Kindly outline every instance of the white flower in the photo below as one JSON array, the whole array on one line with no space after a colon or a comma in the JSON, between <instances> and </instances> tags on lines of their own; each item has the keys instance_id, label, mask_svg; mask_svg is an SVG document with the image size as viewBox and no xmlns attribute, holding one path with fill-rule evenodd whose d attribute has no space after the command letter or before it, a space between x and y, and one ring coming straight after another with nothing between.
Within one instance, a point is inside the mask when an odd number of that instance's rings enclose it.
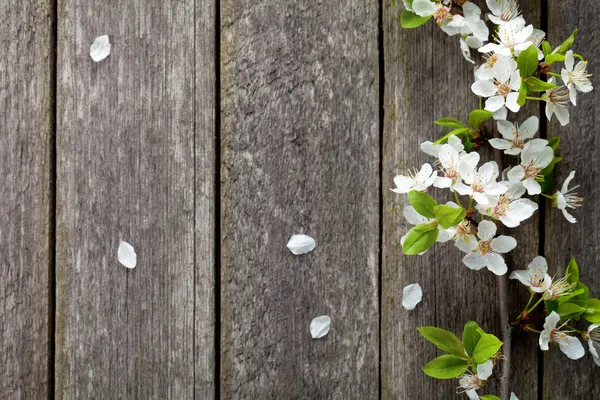
<instances>
[{"instance_id":1,"label":"white flower","mask_svg":"<svg viewBox=\"0 0 600 400\"><path fill-rule=\"evenodd\" d=\"M483 56L487 61L479 66L476 72L476 77L480 80L489 80L494 78L494 74L493 67L500 57L494 53L490 53Z\"/></svg>"},{"instance_id":2,"label":"white flower","mask_svg":"<svg viewBox=\"0 0 600 400\"><path fill-rule=\"evenodd\" d=\"M562 296L566 296L571 294L576 286L576 284L568 282L568 277L564 277L552 282L548 287L548 289L544 292L543 296L544 300L553 300L557 299Z\"/></svg>"},{"instance_id":3,"label":"white flower","mask_svg":"<svg viewBox=\"0 0 600 400\"><path fill-rule=\"evenodd\" d=\"M402 305L407 310L413 310L417 304L421 302L423 294L422 289L418 283L414 283L416 284L411 284L406 286L403 290Z\"/></svg>"},{"instance_id":4,"label":"white flower","mask_svg":"<svg viewBox=\"0 0 600 400\"><path fill-rule=\"evenodd\" d=\"M579 61L575 67L574 64L573 50L568 50L565 56L565 68L562 69L561 74L562 80L569 90L571 102L576 106L576 97L577 91L587 93L593 90L593 87L589 79L592 75L587 72L587 61Z\"/></svg>"},{"instance_id":5,"label":"white flower","mask_svg":"<svg viewBox=\"0 0 600 400\"><path fill-rule=\"evenodd\" d=\"M556 326L560 319L559 314L554 311L545 318L544 329L540 335L539 342L541 350L545 351L549 350L549 343L553 342L558 344L562 352L572 359L576 360L584 356L585 352L583 347L578 338L568 335L569 331L561 331L560 329L564 327L566 323L557 328Z\"/></svg>"},{"instance_id":6,"label":"white flower","mask_svg":"<svg viewBox=\"0 0 600 400\"><path fill-rule=\"evenodd\" d=\"M549 274L547 274L548 269L546 260L543 256L538 256L533 259L533 261L528 265L527 270L517 270L512 272L509 278L518 280L525 285L531 288L531 290L537 293L543 293L547 290L551 283L552 279Z\"/></svg>"},{"instance_id":7,"label":"white flower","mask_svg":"<svg viewBox=\"0 0 600 400\"><path fill-rule=\"evenodd\" d=\"M429 223L433 221L433 219L426 218L418 213L412 205L408 205L404 207L404 216L407 221L412 225L417 225ZM436 241L440 243L446 242L452 239L455 232L446 230L438 224L438 229L439 233ZM401 237L401 245L403 245L405 241L407 234ZM447 205L452 205L457 207L459 206L449 201ZM418 254L420 255L424 254L426 251Z\"/></svg>"},{"instance_id":8,"label":"white flower","mask_svg":"<svg viewBox=\"0 0 600 400\"><path fill-rule=\"evenodd\" d=\"M554 152L552 148L547 145L547 141L543 139L533 139L526 144L521 154L522 156L521 164L512 168L508 173L509 182L515 183L523 181L523 184L530 195L541 194L541 187L537 180L544 178L539 175L542 170L550 164L554 157Z\"/></svg>"},{"instance_id":9,"label":"white flower","mask_svg":"<svg viewBox=\"0 0 600 400\"><path fill-rule=\"evenodd\" d=\"M483 164L476 172L475 167L465 162L461 162L459 166L459 172L461 177L468 186L461 182L457 182L453 188L461 195L471 195L480 204L488 204L489 200L488 195L493 196L499 196L507 191L507 186L495 181L499 174L498 165L493 161Z\"/></svg>"},{"instance_id":10,"label":"white flower","mask_svg":"<svg viewBox=\"0 0 600 400\"><path fill-rule=\"evenodd\" d=\"M459 385L460 383L459 392L466 393L470 400L478 400L479 397L476 391L477 390L484 386L486 382L492 374L493 370L493 363L490 359L484 363L477 365L477 374L475 375L469 372L462 375L459 379Z\"/></svg>"},{"instance_id":11,"label":"white flower","mask_svg":"<svg viewBox=\"0 0 600 400\"><path fill-rule=\"evenodd\" d=\"M600 366L600 353L599 355L600 349L600 324L593 324L589 326L587 331L588 339L589 350L593 357L594 361L596 365Z\"/></svg>"},{"instance_id":12,"label":"white flower","mask_svg":"<svg viewBox=\"0 0 600 400\"><path fill-rule=\"evenodd\" d=\"M480 80L473 83L471 88L474 93L479 96L488 98L485 104L485 110L495 112L501 109L505 106L513 112L518 112L521 106L517 103L521 81L521 77L515 60L508 57L500 57L493 65L493 71L494 81L490 80Z\"/></svg>"},{"instance_id":13,"label":"white flower","mask_svg":"<svg viewBox=\"0 0 600 400\"><path fill-rule=\"evenodd\" d=\"M517 246L517 242L514 238L507 236L501 236L494 238L498 227L491 221L483 220L478 224L478 235L479 241L459 246L459 242L456 243L459 249L468 253L462 260L467 267L474 270L479 270L486 267L496 275L504 275L507 271L507 266L503 258L500 254L509 252Z\"/></svg>"},{"instance_id":14,"label":"white flower","mask_svg":"<svg viewBox=\"0 0 600 400\"><path fill-rule=\"evenodd\" d=\"M456 246L460 249L464 249L463 252L470 252L471 247L469 247L469 243L476 243L477 239L473 233L472 226L470 222L466 219L465 219L455 227L453 227L447 230L448 233L452 234L455 241Z\"/></svg>"},{"instance_id":15,"label":"white flower","mask_svg":"<svg viewBox=\"0 0 600 400\"><path fill-rule=\"evenodd\" d=\"M439 151L443 144L434 144L430 141L424 141L420 146L421 150L427 154L437 158L439 157ZM454 135L450 135L448 138L447 144L451 145L455 149L459 152L464 152L464 146L460 138Z\"/></svg>"},{"instance_id":16,"label":"white flower","mask_svg":"<svg viewBox=\"0 0 600 400\"><path fill-rule=\"evenodd\" d=\"M472 35L477 40L473 42L473 46L469 47L477 48L483 46L483 42L488 40L489 36L489 29L485 23L481 18L481 11L478 6L471 2L465 2L462 6L464 17L459 15L453 16L453 21L449 23L450 26L455 25L460 25L460 31L461 35ZM476 42L480 46L475 46ZM457 23L456 21L463 21Z\"/></svg>"},{"instance_id":17,"label":"white flower","mask_svg":"<svg viewBox=\"0 0 600 400\"><path fill-rule=\"evenodd\" d=\"M426 17L431 16L435 19L438 25L448 21L452 20L452 14L450 13L450 9L443 4L430 1L431 0L414 0L412 4L412 11L418 15L422 17Z\"/></svg>"},{"instance_id":18,"label":"white flower","mask_svg":"<svg viewBox=\"0 0 600 400\"><path fill-rule=\"evenodd\" d=\"M518 18L523 19L520 15L519 7L517 1L518 0L486 0L487 5L491 12L491 14L488 14L488 18L496 25L502 25L508 22L510 22Z\"/></svg>"},{"instance_id":19,"label":"white flower","mask_svg":"<svg viewBox=\"0 0 600 400\"><path fill-rule=\"evenodd\" d=\"M539 120L536 116L532 116L520 125L515 126L510 121L498 121L498 130L504 139L493 138L489 141L490 145L496 149L503 150L505 154L514 155L520 154L527 140L532 139L538 131Z\"/></svg>"},{"instance_id":20,"label":"white flower","mask_svg":"<svg viewBox=\"0 0 600 400\"><path fill-rule=\"evenodd\" d=\"M561 125L564 126L568 124L570 117L568 107L569 106L570 94L568 87L564 86L561 86L547 91L542 95L542 99L547 102L545 107L547 119L550 121L553 114L555 114ZM548 83L555 84L557 80L553 77L548 80Z\"/></svg>"},{"instance_id":21,"label":"white flower","mask_svg":"<svg viewBox=\"0 0 600 400\"><path fill-rule=\"evenodd\" d=\"M458 150L450 144L445 144L441 146L438 155L440 168L443 175L436 177L433 186L440 188L452 188L456 183L461 181L459 173L459 165L464 162L474 168L479 161L480 156L477 152L466 153Z\"/></svg>"},{"instance_id":22,"label":"white flower","mask_svg":"<svg viewBox=\"0 0 600 400\"><path fill-rule=\"evenodd\" d=\"M582 205L583 199L579 197L577 193L572 193L573 190L578 189L579 185L569 189L569 184L575 175L575 171L571 171L571 172L563 184L561 190L556 192L555 197L555 201L556 205L562 212L564 216L568 221L572 223L576 223L578 221L567 211L567 207L568 208L574 209Z\"/></svg>"},{"instance_id":23,"label":"white flower","mask_svg":"<svg viewBox=\"0 0 600 400\"><path fill-rule=\"evenodd\" d=\"M521 198L525 194L526 188L520 183L516 184L512 184L507 192L499 196L489 196L490 200L490 204L486 205L478 204L476 207L481 214L490 216L497 220L500 220L506 227L513 228L519 226L521 222L531 217L538 208L538 204L530 200Z\"/></svg>"},{"instance_id":24,"label":"white flower","mask_svg":"<svg viewBox=\"0 0 600 400\"><path fill-rule=\"evenodd\" d=\"M397 188L391 190L397 193L407 193L413 190L423 191L433 184L436 178L437 174L433 169L431 165L427 163L425 163L419 172L409 173L409 176L405 176L399 175L394 178L394 182Z\"/></svg>"},{"instance_id":25,"label":"white flower","mask_svg":"<svg viewBox=\"0 0 600 400\"><path fill-rule=\"evenodd\" d=\"M501 56L509 57L518 56L520 52L532 45L532 41L530 39L534 29L532 25L525 26L525 21L520 17L509 22L507 22L499 26L496 41L499 43L489 43L483 47L479 48L479 52L485 53L494 52Z\"/></svg>"}]
</instances>

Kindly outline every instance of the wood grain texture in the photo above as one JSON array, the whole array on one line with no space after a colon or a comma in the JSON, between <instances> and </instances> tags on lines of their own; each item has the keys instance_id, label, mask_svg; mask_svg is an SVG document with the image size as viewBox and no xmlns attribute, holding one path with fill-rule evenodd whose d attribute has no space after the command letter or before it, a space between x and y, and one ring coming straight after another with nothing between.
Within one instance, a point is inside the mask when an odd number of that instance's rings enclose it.
<instances>
[{"instance_id":1,"label":"wood grain texture","mask_svg":"<svg viewBox=\"0 0 600 400\"><path fill-rule=\"evenodd\" d=\"M0 376L0 398L44 398L48 395L49 333L50 236L52 185L51 151L53 131L53 86L54 62L52 57L54 24L52 2L7 0L0 2L0 173L2 179L2 191L0 199L0 361L3 366Z\"/></svg>"},{"instance_id":2,"label":"wood grain texture","mask_svg":"<svg viewBox=\"0 0 600 400\"><path fill-rule=\"evenodd\" d=\"M579 221L575 224L568 223L561 212L548 203L546 217L546 254L551 274L562 274L572 256L576 258L580 267L581 279L590 289L590 295L596 298L600 297L600 277L597 272L600 256L597 250L600 237L598 229L600 218L600 199L597 188L600 183L600 166L595 157L600 148L600 141L597 132L600 121L598 107L600 95L596 89L590 93L578 95L577 107L570 106L571 122L562 128L555 118L548 124L548 136L561 136L561 155L566 158L556 168L554 188L558 190L571 170L576 170L576 176L573 185L580 184L579 193L584 199L583 207L579 208L572 213ZM600 47L597 28L600 23L600 15L589 11L597 7L597 2L590 0L566 0L559 2L553 2L548 8L548 26L549 40L552 45L557 46L568 37L575 28L579 28L579 35L572 50L590 60L589 69L593 74L599 70ZM578 361L570 360L556 347L544 354L544 384L543 399L591 399L600 398L600 388L595 378L599 372L587 350L588 344L584 343L587 355ZM582 327L588 326L582 323Z\"/></svg>"},{"instance_id":3,"label":"wood grain texture","mask_svg":"<svg viewBox=\"0 0 600 400\"><path fill-rule=\"evenodd\" d=\"M174 2L130 1L112 0L93 4L82 0L60 0L59 5L57 179L57 239L56 398L193 398L195 393L209 399L214 392L213 372L214 348L213 335L214 231L214 107L213 32L214 15L212 6L197 4L191 0ZM113 51L107 59L95 64L89 56L89 47L96 36L109 34ZM117 262L117 249L121 239L133 244L139 257L136 269L127 270ZM210 35L194 43L203 34Z\"/></svg>"},{"instance_id":4,"label":"wood grain texture","mask_svg":"<svg viewBox=\"0 0 600 400\"><path fill-rule=\"evenodd\" d=\"M378 287L379 193L378 70L377 33L378 1L347 0L336 2L286 0L268 3L254 0L225 0L221 2L222 158L221 398L295 399L299 398L378 399L379 344ZM307 255L293 256L286 247L287 240L295 233L305 233L317 239L316 249ZM331 331L323 339L313 340L308 332L311 319L326 314L332 317Z\"/></svg>"},{"instance_id":5,"label":"wood grain texture","mask_svg":"<svg viewBox=\"0 0 600 400\"><path fill-rule=\"evenodd\" d=\"M462 264L463 255L451 244L439 244L422 256L410 257L402 254L399 238L411 228L403 216L403 207L408 204L406 197L382 189L383 196L382 335L382 391L384 399L407 398L417 395L434 398L452 398L456 390L457 380L438 381L423 374L421 367L438 355L435 348L421 337L416 329L420 326L433 325L455 332L460 338L465 322L475 320L488 331L500 336L499 309L496 296L497 280L490 271L472 271ZM384 2L385 115L383 146L383 187L393 187L393 177L434 159L419 151L420 142L434 140L446 132L433 125L433 120L448 116L467 122L469 110L477 108L477 97L472 94L468 82L473 82L473 67L462 58L457 37L449 37L431 23L414 30L400 28L397 16L398 11ZM535 398L537 390L537 349L527 336L516 333L519 343L513 343L513 384L523 388L524 398ZM507 232L517 238L519 246L507 259L508 265L519 269L538 253L538 218L533 218L521 227ZM402 291L405 285L419 281L424 291L424 298L417 311L405 311L401 305ZM527 292L523 302L522 288L510 284L510 318L516 317L527 300ZM539 24L539 6L532 2L523 2L522 7L525 16L533 23ZM453 200L446 191L435 190L435 197L440 201ZM493 159L491 151L482 148L482 162ZM534 104L527 109L529 115L539 113ZM525 379L520 376L519 371L533 371ZM495 385L490 385L485 392L496 393Z\"/></svg>"}]
</instances>

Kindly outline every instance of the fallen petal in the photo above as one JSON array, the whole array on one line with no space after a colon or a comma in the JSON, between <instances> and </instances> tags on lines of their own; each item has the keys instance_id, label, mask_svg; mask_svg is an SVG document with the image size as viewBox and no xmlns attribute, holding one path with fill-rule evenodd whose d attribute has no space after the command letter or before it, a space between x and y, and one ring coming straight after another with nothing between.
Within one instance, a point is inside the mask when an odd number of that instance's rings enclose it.
<instances>
[{"instance_id":1,"label":"fallen petal","mask_svg":"<svg viewBox=\"0 0 600 400\"><path fill-rule=\"evenodd\" d=\"M134 248L129 243L122 241L119 246L118 251L118 260L121 264L127 268L135 268L137 261L137 257Z\"/></svg>"},{"instance_id":2,"label":"fallen petal","mask_svg":"<svg viewBox=\"0 0 600 400\"><path fill-rule=\"evenodd\" d=\"M318 339L323 337L328 334L330 328L331 320L330 316L325 315L325 316L316 317L311 321L310 328L311 335L313 339Z\"/></svg>"},{"instance_id":3,"label":"fallen petal","mask_svg":"<svg viewBox=\"0 0 600 400\"><path fill-rule=\"evenodd\" d=\"M299 235L293 235L287 244L288 249L295 255L299 255L307 253L315 249L316 244L315 240L311 237L306 235L301 234Z\"/></svg>"},{"instance_id":4,"label":"fallen petal","mask_svg":"<svg viewBox=\"0 0 600 400\"><path fill-rule=\"evenodd\" d=\"M96 62L98 62L106 58L110 54L111 46L108 35L104 35L96 38L90 48L90 55L92 59Z\"/></svg>"},{"instance_id":5,"label":"fallen petal","mask_svg":"<svg viewBox=\"0 0 600 400\"><path fill-rule=\"evenodd\" d=\"M405 287L403 290L402 304L405 309L409 310L413 310L417 304L421 302L423 293L422 294L422 289L418 283L414 283L416 284L411 284Z\"/></svg>"}]
</instances>

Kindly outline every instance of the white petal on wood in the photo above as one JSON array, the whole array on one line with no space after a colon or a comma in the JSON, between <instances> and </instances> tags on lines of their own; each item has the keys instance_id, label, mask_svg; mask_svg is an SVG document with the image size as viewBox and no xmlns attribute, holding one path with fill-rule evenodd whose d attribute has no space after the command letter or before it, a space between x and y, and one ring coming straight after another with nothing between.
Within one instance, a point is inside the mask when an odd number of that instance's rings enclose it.
<instances>
[{"instance_id":1,"label":"white petal on wood","mask_svg":"<svg viewBox=\"0 0 600 400\"><path fill-rule=\"evenodd\" d=\"M306 235L301 234L299 235L293 235L287 244L288 249L295 255L299 255L307 253L315 249L316 244L315 240L311 237Z\"/></svg>"},{"instance_id":2,"label":"white petal on wood","mask_svg":"<svg viewBox=\"0 0 600 400\"><path fill-rule=\"evenodd\" d=\"M330 316L325 315L325 316L316 317L311 321L310 328L311 335L313 339L318 339L323 337L328 334L330 328L331 320Z\"/></svg>"},{"instance_id":3,"label":"white petal on wood","mask_svg":"<svg viewBox=\"0 0 600 400\"><path fill-rule=\"evenodd\" d=\"M135 268L137 261L137 256L133 247L129 243L122 241L119 246L118 251L118 260L121 264L127 268Z\"/></svg>"},{"instance_id":4,"label":"white petal on wood","mask_svg":"<svg viewBox=\"0 0 600 400\"><path fill-rule=\"evenodd\" d=\"M419 284L415 283L416 284L411 284L407 286L403 289L403 293L402 304L405 309L409 310L413 310L417 304L421 302L423 293L421 288Z\"/></svg>"},{"instance_id":5,"label":"white petal on wood","mask_svg":"<svg viewBox=\"0 0 600 400\"><path fill-rule=\"evenodd\" d=\"M104 35L96 38L93 43L90 47L90 55L92 59L96 62L98 62L106 58L110 54L111 46L108 35Z\"/></svg>"}]
</instances>

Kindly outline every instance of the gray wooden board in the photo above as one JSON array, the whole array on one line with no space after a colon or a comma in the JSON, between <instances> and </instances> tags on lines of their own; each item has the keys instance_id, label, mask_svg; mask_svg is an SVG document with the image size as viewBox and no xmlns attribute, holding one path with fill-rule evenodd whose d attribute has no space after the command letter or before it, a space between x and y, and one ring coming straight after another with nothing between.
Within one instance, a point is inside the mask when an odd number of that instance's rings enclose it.
<instances>
[{"instance_id":1,"label":"gray wooden board","mask_svg":"<svg viewBox=\"0 0 600 400\"><path fill-rule=\"evenodd\" d=\"M583 206L572 212L579 222L572 224L568 223L560 211L548 204L546 216L545 249L551 274L562 274L571 257L575 257L580 267L581 279L589 288L591 297L600 298L600 278L597 272L600 256L597 250L600 238L598 228L600 217L600 198L598 191L600 167L596 155L600 148L597 131L600 124L600 114L597 109L600 96L596 88L589 94L579 94L576 107L570 106L571 122L562 128L555 118L548 125L549 137L561 136L561 154L566 159L558 165L554 178L554 188L558 190L571 170L576 170L576 175L572 185L580 184L578 191L584 198ZM597 39L600 16L591 10L597 7L597 2L592 0L567 0L553 3L548 8L548 20L549 40L552 45L557 46L570 35L575 28L580 28L573 50L590 61L588 69L595 74L600 70L600 45ZM588 344L583 342L587 355L582 359L575 361L569 359L556 347L544 354L544 381L543 399L591 399L600 398L600 386L597 382L598 369L587 350ZM591 82L597 85L595 75ZM553 72L561 72L554 67ZM581 328L588 325L581 323Z\"/></svg>"},{"instance_id":2,"label":"gray wooden board","mask_svg":"<svg viewBox=\"0 0 600 400\"><path fill-rule=\"evenodd\" d=\"M379 344L378 289L379 205L378 53L377 46L378 1L355 0L325 2L286 0L268 4L254 0L222 0L221 5L221 142L222 146L221 211L222 244L221 273L221 398L321 398L356 399L378 398ZM299 232L316 238L317 248L309 254L294 257L286 247L288 239ZM323 339L313 340L308 332L311 319L326 314L332 317L331 331Z\"/></svg>"},{"instance_id":3,"label":"gray wooden board","mask_svg":"<svg viewBox=\"0 0 600 400\"><path fill-rule=\"evenodd\" d=\"M3 367L0 373L0 398L8 394L12 398L46 398L49 385L49 273L52 176L51 164L53 81L53 36L52 5L50 1L9 0L0 2L0 173L2 179L2 191L0 199L0 362Z\"/></svg>"},{"instance_id":4,"label":"gray wooden board","mask_svg":"<svg viewBox=\"0 0 600 400\"><path fill-rule=\"evenodd\" d=\"M56 398L176 398L211 397L214 392L214 298L214 214L214 123L213 6L188 0L175 3L139 0L125 2L115 0L91 3L83 0L60 0L58 12L57 167L57 233ZM89 56L89 47L96 36L109 34L113 51L107 59L95 64ZM121 239L131 243L136 249L139 265L130 271L117 262L117 249Z\"/></svg>"},{"instance_id":5,"label":"gray wooden board","mask_svg":"<svg viewBox=\"0 0 600 400\"><path fill-rule=\"evenodd\" d=\"M423 339L415 329L420 326L433 325L453 331L460 337L464 324L469 320L476 320L485 330L501 335L496 295L497 283L495 276L486 270L473 272L461 263L462 254L450 244L438 245L423 256L409 257L403 255L400 245L400 238L410 227L402 215L404 206L408 204L406 196L383 190L382 341L382 392L384 398L407 398L416 394L438 398L450 398L456 390L457 380L437 381L424 375L420 368L437 355L435 347ZM450 116L466 122L469 110L477 107L477 99L470 91L474 68L462 58L457 37L449 37L431 24L414 30L402 29L399 25L396 10L384 2L385 113L383 147L383 189L393 186L393 177L434 159L419 151L419 144L425 140L434 140L445 132L431 124L434 119ZM528 371L527 379L515 378L514 385L523 385L524 398L535 398L537 389L537 349L531 339L516 333L518 340L513 345L513 378L524 370ZM538 219L534 218L521 227L510 231L519 241L519 246L507 260L512 267L520 268L538 252ZM405 285L419 281L424 291L424 299L414 312L405 311L401 305L402 291ZM511 284L509 291L511 318L516 316L527 300L528 294L521 287ZM538 23L539 7L523 3L524 14L533 23ZM441 201L454 200L442 191L436 191L436 197ZM481 159L487 161L493 159L491 151L484 151ZM528 111L535 114L537 110L535 106L529 106ZM492 385L486 390L492 393L497 389Z\"/></svg>"}]
</instances>

